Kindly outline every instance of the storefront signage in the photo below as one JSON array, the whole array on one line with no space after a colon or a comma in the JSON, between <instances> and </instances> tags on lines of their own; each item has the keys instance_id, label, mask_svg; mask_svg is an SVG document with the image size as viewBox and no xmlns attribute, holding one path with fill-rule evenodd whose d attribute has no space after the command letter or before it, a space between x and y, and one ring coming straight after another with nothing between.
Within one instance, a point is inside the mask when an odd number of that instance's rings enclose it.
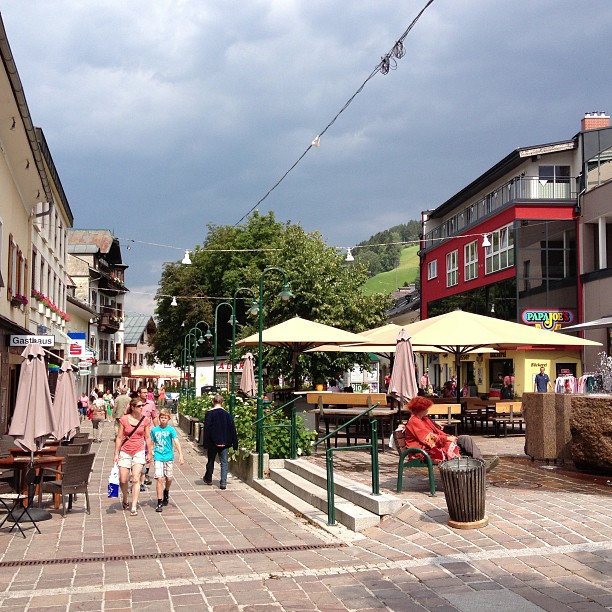
<instances>
[{"instance_id":1,"label":"storefront signage","mask_svg":"<svg viewBox=\"0 0 612 612\"><path fill-rule=\"evenodd\" d=\"M523 323L539 328L554 331L559 329L565 325L570 325L574 320L574 311L562 309L561 310L549 309L529 309L523 311L521 317Z\"/></svg>"},{"instance_id":2,"label":"storefront signage","mask_svg":"<svg viewBox=\"0 0 612 612\"><path fill-rule=\"evenodd\" d=\"M67 334L70 339L69 349L68 352L70 358L83 358L85 353L86 345L86 334L83 332L70 332Z\"/></svg>"},{"instance_id":3,"label":"storefront signage","mask_svg":"<svg viewBox=\"0 0 612 612\"><path fill-rule=\"evenodd\" d=\"M506 357L506 352L495 352L490 355L490 358L501 358L505 359Z\"/></svg>"},{"instance_id":4,"label":"storefront signage","mask_svg":"<svg viewBox=\"0 0 612 612\"><path fill-rule=\"evenodd\" d=\"M24 347L30 344L38 344L42 346L53 347L55 343L55 339L54 335L46 335L42 336L34 335L10 335L10 346Z\"/></svg>"},{"instance_id":5,"label":"storefront signage","mask_svg":"<svg viewBox=\"0 0 612 612\"><path fill-rule=\"evenodd\" d=\"M232 368L231 361L225 361L217 363L217 371L220 372L227 371L231 372ZM240 361L236 361L234 365L234 372L241 372L244 366L244 362Z\"/></svg>"}]
</instances>

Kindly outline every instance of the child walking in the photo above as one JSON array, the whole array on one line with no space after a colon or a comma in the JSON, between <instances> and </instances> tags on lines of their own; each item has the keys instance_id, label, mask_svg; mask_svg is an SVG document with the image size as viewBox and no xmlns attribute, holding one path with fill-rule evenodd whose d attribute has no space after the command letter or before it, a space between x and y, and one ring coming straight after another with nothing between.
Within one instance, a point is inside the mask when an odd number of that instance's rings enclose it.
<instances>
[{"instance_id":1,"label":"child walking","mask_svg":"<svg viewBox=\"0 0 612 612\"><path fill-rule=\"evenodd\" d=\"M169 491L171 486L173 475L174 445L176 447L179 459L179 464L183 466L184 460L182 450L176 431L169 423L171 416L169 410L164 408L159 411L159 425L155 427L151 430L151 437L154 447L154 473L157 483L157 501L156 512L163 512L163 506L167 506L169 501Z\"/></svg>"}]
</instances>

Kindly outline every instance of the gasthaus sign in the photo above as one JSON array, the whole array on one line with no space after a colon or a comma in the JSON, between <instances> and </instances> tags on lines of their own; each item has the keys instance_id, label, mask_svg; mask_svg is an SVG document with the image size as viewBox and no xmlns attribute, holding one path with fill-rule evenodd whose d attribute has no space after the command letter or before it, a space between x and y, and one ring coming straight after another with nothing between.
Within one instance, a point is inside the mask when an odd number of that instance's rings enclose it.
<instances>
[{"instance_id":1,"label":"gasthaus sign","mask_svg":"<svg viewBox=\"0 0 612 612\"><path fill-rule=\"evenodd\" d=\"M53 347L55 343L55 339L54 335L10 335L10 346L24 347L30 344L38 344L42 346Z\"/></svg>"}]
</instances>

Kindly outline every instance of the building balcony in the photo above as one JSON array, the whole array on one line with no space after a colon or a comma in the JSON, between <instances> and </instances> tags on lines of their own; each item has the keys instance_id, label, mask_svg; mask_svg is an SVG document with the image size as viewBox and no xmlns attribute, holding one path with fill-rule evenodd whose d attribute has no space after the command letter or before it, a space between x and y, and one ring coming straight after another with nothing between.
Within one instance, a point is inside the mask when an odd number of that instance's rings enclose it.
<instances>
[{"instance_id":1,"label":"building balcony","mask_svg":"<svg viewBox=\"0 0 612 612\"><path fill-rule=\"evenodd\" d=\"M104 313L100 313L98 321L98 328L101 333L113 334L119 331L121 323L120 319L118 317Z\"/></svg>"},{"instance_id":2,"label":"building balcony","mask_svg":"<svg viewBox=\"0 0 612 612\"><path fill-rule=\"evenodd\" d=\"M577 195L575 190L576 180L568 177L561 180L543 180L538 177L518 176L493 190L480 199L466 206L457 206L458 212L424 235L423 245L425 249L438 245L446 239L465 233L468 228L476 225L486 218L504 208L520 202L557 202L570 205L575 204Z\"/></svg>"}]
</instances>

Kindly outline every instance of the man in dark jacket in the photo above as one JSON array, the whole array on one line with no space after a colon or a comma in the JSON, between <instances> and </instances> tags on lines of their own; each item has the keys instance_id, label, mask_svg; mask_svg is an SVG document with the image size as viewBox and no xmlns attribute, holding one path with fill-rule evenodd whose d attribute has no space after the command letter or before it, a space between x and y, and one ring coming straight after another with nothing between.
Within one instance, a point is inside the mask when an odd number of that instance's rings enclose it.
<instances>
[{"instance_id":1,"label":"man in dark jacket","mask_svg":"<svg viewBox=\"0 0 612 612\"><path fill-rule=\"evenodd\" d=\"M238 450L238 441L236 429L233 418L223 407L223 397L218 393L213 400L213 407L206 412L204 424L204 441L203 445L207 452L208 459L203 480L208 485L212 485L212 480L215 459L218 453L220 459L221 470L220 481L220 489L227 489L228 461L229 447Z\"/></svg>"}]
</instances>

